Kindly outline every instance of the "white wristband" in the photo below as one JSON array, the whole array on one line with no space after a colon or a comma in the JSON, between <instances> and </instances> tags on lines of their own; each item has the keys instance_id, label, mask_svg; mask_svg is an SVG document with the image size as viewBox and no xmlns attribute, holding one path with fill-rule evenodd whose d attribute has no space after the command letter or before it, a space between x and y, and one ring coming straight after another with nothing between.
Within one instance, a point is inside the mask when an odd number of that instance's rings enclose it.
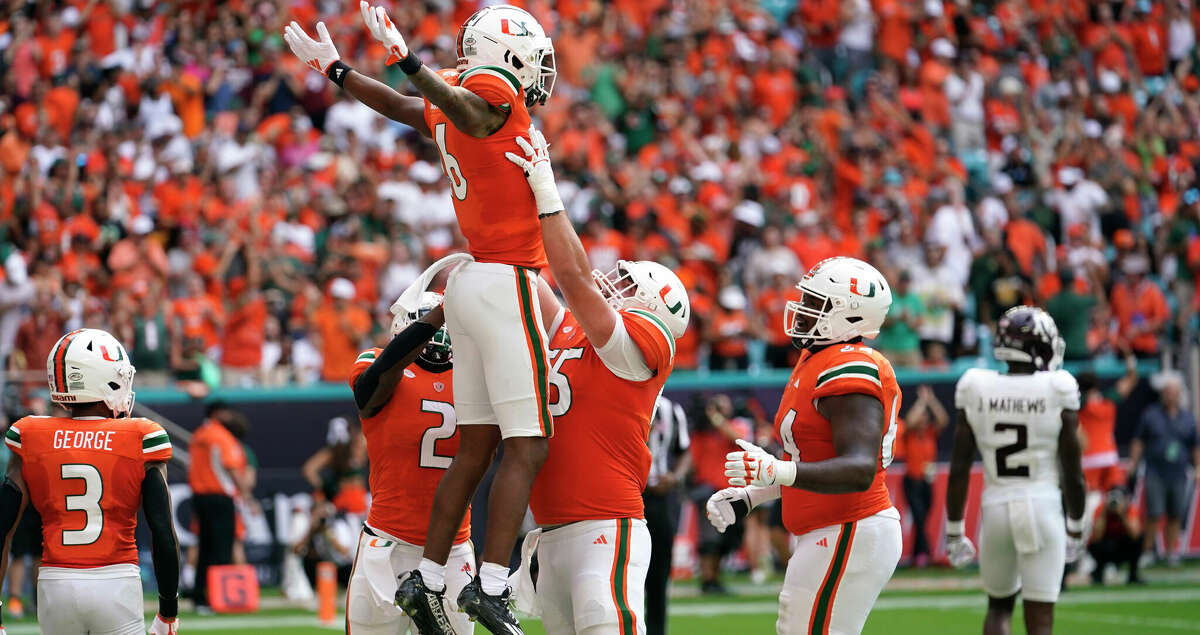
<instances>
[{"instance_id":1,"label":"white wristband","mask_svg":"<svg viewBox=\"0 0 1200 635\"><path fill-rule=\"evenodd\" d=\"M1082 533L1084 525L1083 518L1075 519L1067 517L1066 521L1066 530L1071 533Z\"/></svg>"},{"instance_id":2,"label":"white wristband","mask_svg":"<svg viewBox=\"0 0 1200 635\"><path fill-rule=\"evenodd\" d=\"M797 472L797 466L795 462L791 460L785 460L781 459L776 461L776 467L777 473L775 481L776 485L788 486L792 486L796 480Z\"/></svg>"},{"instance_id":3,"label":"white wristband","mask_svg":"<svg viewBox=\"0 0 1200 635\"><path fill-rule=\"evenodd\" d=\"M533 189L538 215L541 216L564 210L565 207L562 201L555 181L551 180L548 185Z\"/></svg>"},{"instance_id":4,"label":"white wristband","mask_svg":"<svg viewBox=\"0 0 1200 635\"><path fill-rule=\"evenodd\" d=\"M965 522L962 520L953 521L947 520L945 530L946 534L960 536L965 533Z\"/></svg>"}]
</instances>

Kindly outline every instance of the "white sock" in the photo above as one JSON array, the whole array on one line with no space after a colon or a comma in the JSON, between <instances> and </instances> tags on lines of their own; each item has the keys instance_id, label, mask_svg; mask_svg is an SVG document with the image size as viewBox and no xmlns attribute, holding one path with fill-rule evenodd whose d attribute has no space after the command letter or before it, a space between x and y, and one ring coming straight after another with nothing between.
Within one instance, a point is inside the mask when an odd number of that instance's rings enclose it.
<instances>
[{"instance_id":1,"label":"white sock","mask_svg":"<svg viewBox=\"0 0 1200 635\"><path fill-rule=\"evenodd\" d=\"M487 562L483 562L479 569L479 575L483 592L488 595L495 596L502 594L508 585L509 567L503 565Z\"/></svg>"},{"instance_id":2,"label":"white sock","mask_svg":"<svg viewBox=\"0 0 1200 635\"><path fill-rule=\"evenodd\" d=\"M439 592L445 590L445 578L446 564L438 564L433 561L423 557L418 567L425 585L430 591Z\"/></svg>"}]
</instances>

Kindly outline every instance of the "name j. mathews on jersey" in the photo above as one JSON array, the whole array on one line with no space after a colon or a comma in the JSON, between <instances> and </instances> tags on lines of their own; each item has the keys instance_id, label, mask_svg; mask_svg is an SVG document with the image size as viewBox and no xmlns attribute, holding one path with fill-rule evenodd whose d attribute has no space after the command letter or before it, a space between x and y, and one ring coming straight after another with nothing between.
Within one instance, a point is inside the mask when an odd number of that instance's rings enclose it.
<instances>
[{"instance_id":1,"label":"name j. mathews on jersey","mask_svg":"<svg viewBox=\"0 0 1200 635\"><path fill-rule=\"evenodd\" d=\"M1047 407L1045 398L1032 399L1016 397L997 397L987 399L987 407L989 411L998 413L1021 414L1042 414L1046 412Z\"/></svg>"}]
</instances>

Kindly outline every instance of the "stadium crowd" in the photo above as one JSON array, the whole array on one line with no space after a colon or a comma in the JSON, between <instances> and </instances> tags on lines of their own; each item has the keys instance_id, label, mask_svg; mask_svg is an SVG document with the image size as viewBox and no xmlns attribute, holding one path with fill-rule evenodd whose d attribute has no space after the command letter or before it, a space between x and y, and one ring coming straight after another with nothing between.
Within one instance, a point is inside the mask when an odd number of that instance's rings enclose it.
<instances>
[{"instance_id":1,"label":"stadium crowd","mask_svg":"<svg viewBox=\"0 0 1200 635\"><path fill-rule=\"evenodd\" d=\"M980 330L1009 305L1033 300L1048 307L1066 338L1069 359L1112 352L1154 356L1190 332L1200 268L1199 87L1195 40L1200 11L1185 1L702 0L534 0L522 3L553 31L559 75L554 97L536 113L553 148L561 191L596 268L607 270L620 258L657 260L674 266L690 289L695 320L677 351L677 367L745 368L762 341L765 364L788 366L792 353L780 319L793 285L808 266L837 253L865 258L890 276L896 300L879 344L898 364L937 367L977 349ZM435 146L354 101L286 52L279 34L289 19L310 26L324 18L344 60L406 91L402 74L366 36L355 3L307 0L211 3L134 0L15 2L0 20L0 352L14 376L39 382L45 352L63 330L83 324L110 329L129 345L142 387L174 381L198 395L215 386L344 380L358 349L385 334L387 306L429 261L463 246ZM454 66L454 34L478 2L393 3L391 17L431 65Z\"/></svg>"}]
</instances>

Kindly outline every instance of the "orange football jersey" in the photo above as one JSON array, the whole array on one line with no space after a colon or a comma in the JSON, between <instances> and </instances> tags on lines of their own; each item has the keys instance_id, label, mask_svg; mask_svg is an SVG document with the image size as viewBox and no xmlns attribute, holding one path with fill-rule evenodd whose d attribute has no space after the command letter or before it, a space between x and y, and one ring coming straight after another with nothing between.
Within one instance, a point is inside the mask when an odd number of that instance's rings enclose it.
<instances>
[{"instance_id":1,"label":"orange football jersey","mask_svg":"<svg viewBox=\"0 0 1200 635\"><path fill-rule=\"evenodd\" d=\"M620 378L607 368L573 316L568 312L550 337L549 354L552 361L550 410L555 419L555 435L550 438L549 454L533 485L529 504L538 525L555 525L584 520L645 517L642 496L649 474L651 458L647 442L655 405L673 365L674 340L664 323L644 310L628 309L619 313L627 331L642 352L647 366L656 374L642 383Z\"/></svg>"},{"instance_id":2,"label":"orange football jersey","mask_svg":"<svg viewBox=\"0 0 1200 635\"><path fill-rule=\"evenodd\" d=\"M434 374L414 363L404 369L402 378L388 403L374 416L361 418L370 467L369 484L372 497L367 524L414 545L424 545L435 491L445 470L449 467L459 446L451 382L452 370ZM352 388L357 379L373 362L382 349L372 348L361 353L354 364L349 382ZM470 539L469 508L455 538L455 545Z\"/></svg>"},{"instance_id":3,"label":"orange football jersey","mask_svg":"<svg viewBox=\"0 0 1200 635\"><path fill-rule=\"evenodd\" d=\"M104 419L29 416L12 424L5 441L22 460L22 476L27 486L31 502L42 517L44 553L41 565L70 568L92 568L125 563L138 564L135 532L146 463L167 461L171 456L171 445L166 431L157 423L143 418Z\"/></svg>"},{"instance_id":4,"label":"orange football jersey","mask_svg":"<svg viewBox=\"0 0 1200 635\"><path fill-rule=\"evenodd\" d=\"M869 488L862 492L842 494L820 494L793 487L782 487L783 521L792 535L802 535L819 528L858 520L892 507L885 481L886 468L892 462L901 394L891 365L883 355L864 345L833 345L813 353L805 351L788 380L775 421L776 432L789 458L804 462L828 460L837 456L833 444L831 423L817 411L815 404L820 398L848 394L865 394L878 398L883 406L885 428L882 433L880 458L875 477Z\"/></svg>"},{"instance_id":5,"label":"orange football jersey","mask_svg":"<svg viewBox=\"0 0 1200 635\"><path fill-rule=\"evenodd\" d=\"M522 153L515 140L518 136L528 138L531 119L518 81L509 71L495 66L476 66L460 74L454 69L439 70L439 75L451 85L459 85L478 95L491 104L509 111L508 119L499 130L485 138L477 138L459 131L442 111L425 100L425 119L442 158L442 167L449 180L459 227L468 244L470 254L479 262L492 262L540 269L546 266L535 200L521 169L506 158L505 152Z\"/></svg>"}]
</instances>

